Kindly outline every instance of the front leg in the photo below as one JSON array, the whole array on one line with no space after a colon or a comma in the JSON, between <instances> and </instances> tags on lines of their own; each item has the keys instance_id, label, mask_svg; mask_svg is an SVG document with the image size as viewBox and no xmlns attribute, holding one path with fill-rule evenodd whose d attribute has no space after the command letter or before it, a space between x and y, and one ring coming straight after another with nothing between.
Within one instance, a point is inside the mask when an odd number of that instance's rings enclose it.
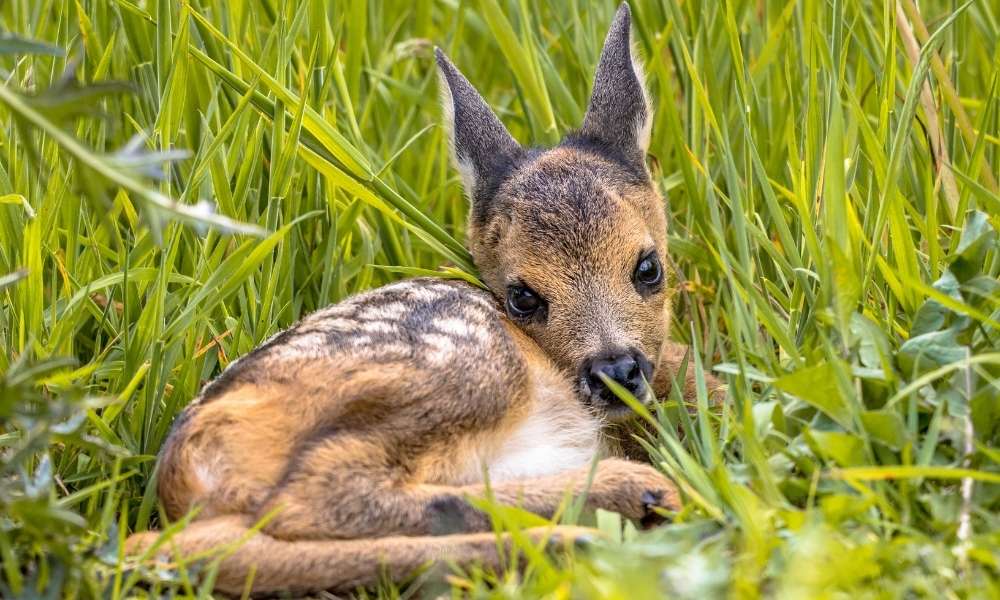
<instances>
[{"instance_id":1,"label":"front leg","mask_svg":"<svg viewBox=\"0 0 1000 600\"><path fill-rule=\"evenodd\" d=\"M674 384L675 379L684 386L682 396L687 403L692 404L697 401L696 370L693 358L689 356L691 348L685 345L667 341L662 349L658 365L655 370L652 384L655 396L661 399L668 397ZM704 377L711 405L718 405L725 396L725 386L720 380L705 370ZM683 374L679 373L684 365L686 359L687 367Z\"/></svg>"},{"instance_id":2,"label":"front leg","mask_svg":"<svg viewBox=\"0 0 1000 600\"><path fill-rule=\"evenodd\" d=\"M298 471L290 475L259 510L257 517L271 516L263 531L277 539L342 539L382 537L395 535L414 536L491 530L491 524L488 518L468 504L469 497L488 496L486 485L450 486L403 482L403 473L386 470L384 461L380 468L366 459L376 454L374 446L353 454L342 444L329 440L298 459ZM649 465L614 459L606 459L598 463L589 489L587 483L591 468L586 467L551 476L493 482L489 491L499 503L518 506L544 517L553 517L568 494L587 493L586 506L619 512L625 517L643 522L656 518L655 508L674 509L679 507L678 493L672 482Z\"/></svg>"},{"instance_id":3,"label":"front leg","mask_svg":"<svg viewBox=\"0 0 1000 600\"><path fill-rule=\"evenodd\" d=\"M656 469L646 464L621 459L609 458L598 462L588 485L591 469L587 467L557 475L494 483L490 487L490 494L500 504L517 506L546 518L553 518L568 494L575 496L586 494L585 505L590 510L602 509L616 512L645 526L662 520L655 509L677 510L680 506L680 497L674 484ZM484 485L472 485L449 489L436 497L429 507L433 534L490 530L489 519L467 503L467 499L488 496Z\"/></svg>"}]
</instances>

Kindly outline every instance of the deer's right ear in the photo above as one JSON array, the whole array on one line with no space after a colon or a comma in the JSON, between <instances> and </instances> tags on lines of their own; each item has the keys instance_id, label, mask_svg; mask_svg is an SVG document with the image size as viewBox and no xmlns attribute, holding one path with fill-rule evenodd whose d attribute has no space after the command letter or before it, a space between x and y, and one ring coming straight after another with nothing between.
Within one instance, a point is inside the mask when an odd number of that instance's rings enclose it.
<instances>
[{"instance_id":1,"label":"deer's right ear","mask_svg":"<svg viewBox=\"0 0 1000 600\"><path fill-rule=\"evenodd\" d=\"M439 72L439 84L443 116L450 136L453 159L461 176L465 191L474 204L491 188L493 183L521 153L522 149L475 89L438 47L434 49Z\"/></svg>"},{"instance_id":2,"label":"deer's right ear","mask_svg":"<svg viewBox=\"0 0 1000 600\"><path fill-rule=\"evenodd\" d=\"M649 145L651 128L651 109L644 82L642 63L631 51L631 15L628 3L623 2L618 10L607 35L595 76L592 94L580 133L584 136L603 143L614 148L639 165L645 167L645 155Z\"/></svg>"}]
</instances>

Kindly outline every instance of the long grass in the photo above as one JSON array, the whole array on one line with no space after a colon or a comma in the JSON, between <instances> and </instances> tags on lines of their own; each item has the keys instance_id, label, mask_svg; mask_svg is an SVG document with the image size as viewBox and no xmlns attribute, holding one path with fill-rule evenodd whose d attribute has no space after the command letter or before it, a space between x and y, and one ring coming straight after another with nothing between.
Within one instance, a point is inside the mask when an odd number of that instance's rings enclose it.
<instances>
[{"instance_id":1,"label":"long grass","mask_svg":"<svg viewBox=\"0 0 1000 600\"><path fill-rule=\"evenodd\" d=\"M999 597L1000 593L1000 255L1000 6L990 0L847 2L840 0L630 1L656 111L649 164L668 202L678 312L673 335L695 347L692 359L724 376L730 389L720 413L703 398L689 413L673 397L647 417L660 427L648 444L652 459L681 485L686 504L669 525L641 534L609 512L595 518L607 538L565 559L519 544L527 570L425 578L401 592L506 597ZM154 458L174 418L207 379L299 316L365 289L425 270L475 280L462 240L466 208L439 120L432 46L442 45L523 143L548 144L579 125L613 3L515 1L7 0L0 10L0 379L0 597L208 594L192 568L160 569L124 561L119 549L126 532L162 526L152 485ZM516 530L531 518L495 508L498 526ZM371 593L394 598L401 590L388 584Z\"/></svg>"}]
</instances>

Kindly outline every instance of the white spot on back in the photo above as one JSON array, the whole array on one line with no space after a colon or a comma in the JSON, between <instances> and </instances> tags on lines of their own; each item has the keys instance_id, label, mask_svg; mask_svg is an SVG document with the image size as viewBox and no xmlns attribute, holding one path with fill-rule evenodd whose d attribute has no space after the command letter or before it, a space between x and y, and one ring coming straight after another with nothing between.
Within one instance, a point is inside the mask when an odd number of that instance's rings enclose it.
<instances>
[{"instance_id":1,"label":"white spot on back","mask_svg":"<svg viewBox=\"0 0 1000 600\"><path fill-rule=\"evenodd\" d=\"M482 317L478 315L473 316L466 313L461 318L457 317L444 317L436 319L433 323L434 328L446 334L461 338L472 338L473 343L487 343L491 340L489 334L482 321Z\"/></svg>"},{"instance_id":2,"label":"white spot on back","mask_svg":"<svg viewBox=\"0 0 1000 600\"><path fill-rule=\"evenodd\" d=\"M436 319L433 323L434 327L446 333L458 336L464 336L469 335L471 329L469 321L453 317L445 317Z\"/></svg>"},{"instance_id":3,"label":"white spot on back","mask_svg":"<svg viewBox=\"0 0 1000 600\"><path fill-rule=\"evenodd\" d=\"M425 355L426 359L433 363L442 363L452 359L457 351L453 338L447 335L432 333L427 333L421 336L420 340L427 346Z\"/></svg>"},{"instance_id":4,"label":"white spot on back","mask_svg":"<svg viewBox=\"0 0 1000 600\"><path fill-rule=\"evenodd\" d=\"M219 479L216 472L218 465L218 458L215 456L211 458L204 457L204 459L193 465L193 473L198 482L205 491L206 495L214 489L218 483Z\"/></svg>"},{"instance_id":5,"label":"white spot on back","mask_svg":"<svg viewBox=\"0 0 1000 600\"><path fill-rule=\"evenodd\" d=\"M387 334L396 332L398 328L395 324L387 320L378 320L374 321L361 322L360 329L368 333L378 333Z\"/></svg>"},{"instance_id":6,"label":"white spot on back","mask_svg":"<svg viewBox=\"0 0 1000 600\"><path fill-rule=\"evenodd\" d=\"M378 306L376 311L374 311L378 317L386 319L397 319L403 316L406 312L406 306L400 302L391 302L386 304Z\"/></svg>"}]
</instances>

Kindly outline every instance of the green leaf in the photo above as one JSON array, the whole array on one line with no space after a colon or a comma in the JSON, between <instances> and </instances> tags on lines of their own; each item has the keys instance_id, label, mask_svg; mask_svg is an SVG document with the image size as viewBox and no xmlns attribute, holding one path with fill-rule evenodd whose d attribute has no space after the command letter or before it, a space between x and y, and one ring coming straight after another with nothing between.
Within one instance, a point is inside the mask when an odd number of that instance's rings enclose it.
<instances>
[{"instance_id":1,"label":"green leaf","mask_svg":"<svg viewBox=\"0 0 1000 600\"><path fill-rule=\"evenodd\" d=\"M20 270L0 276L0 290L13 285L19 281L27 277L28 273L27 269L20 269Z\"/></svg>"},{"instance_id":2,"label":"green leaf","mask_svg":"<svg viewBox=\"0 0 1000 600\"><path fill-rule=\"evenodd\" d=\"M865 481L924 478L951 480L967 478L975 480L993 483L1000 483L1000 473L961 468L926 466L886 466L882 467L858 467L837 469L830 472L830 476L839 479Z\"/></svg>"},{"instance_id":3,"label":"green leaf","mask_svg":"<svg viewBox=\"0 0 1000 600\"><path fill-rule=\"evenodd\" d=\"M957 337L961 332L961 327L957 326L944 330L927 333L909 339L900 348L897 355L901 367L906 374L921 373L937 367L965 359L969 354L969 348L958 341Z\"/></svg>"},{"instance_id":4,"label":"green leaf","mask_svg":"<svg viewBox=\"0 0 1000 600\"><path fill-rule=\"evenodd\" d=\"M178 204L160 192L146 185L132 172L115 164L114 160L96 153L89 149L50 120L30 106L27 100L14 91L4 86L0 86L0 104L4 104L12 113L44 132L81 165L112 184L120 187L133 194L151 209L164 211L190 223L200 223L217 227L225 231L243 233L251 235L263 235L263 230L255 225L243 223L214 213L207 204L200 203L194 206Z\"/></svg>"},{"instance_id":5,"label":"green leaf","mask_svg":"<svg viewBox=\"0 0 1000 600\"><path fill-rule=\"evenodd\" d=\"M964 282L981 273L983 269L987 251L996 248L997 234L992 226L986 213L979 211L970 211L962 232L954 257L949 269L954 275L958 282Z\"/></svg>"},{"instance_id":6,"label":"green leaf","mask_svg":"<svg viewBox=\"0 0 1000 600\"><path fill-rule=\"evenodd\" d=\"M898 413L892 410L874 410L861 412L861 423L871 438L894 450L900 450L908 439L906 427L902 419Z\"/></svg>"},{"instance_id":7,"label":"green leaf","mask_svg":"<svg viewBox=\"0 0 1000 600\"><path fill-rule=\"evenodd\" d=\"M459 280L464 281L481 289L487 289L484 284L475 277L468 273L462 270L449 267L445 267L435 270L414 267L379 265L369 265L375 268L388 272L402 274L414 277L438 277L436 278Z\"/></svg>"},{"instance_id":8,"label":"green leaf","mask_svg":"<svg viewBox=\"0 0 1000 600\"><path fill-rule=\"evenodd\" d=\"M541 70L534 60L533 53L525 48L519 40L512 26L496 0L479 0L478 5L482 12L482 17L489 27L518 83L527 98L528 104L535 119L539 119L541 123L538 133L542 140L550 143L557 141L558 137L554 114L545 84L540 75Z\"/></svg>"},{"instance_id":9,"label":"green leaf","mask_svg":"<svg viewBox=\"0 0 1000 600\"><path fill-rule=\"evenodd\" d=\"M775 381L774 385L779 389L797 397L820 410L846 428L852 428L851 411L839 383L838 373L845 373L846 365L839 361L835 362L824 362L784 376Z\"/></svg>"},{"instance_id":10,"label":"green leaf","mask_svg":"<svg viewBox=\"0 0 1000 600\"><path fill-rule=\"evenodd\" d=\"M993 382L988 381L983 386L968 402L975 434L977 438L985 443L992 439L1000 430L1000 391Z\"/></svg>"},{"instance_id":11,"label":"green leaf","mask_svg":"<svg viewBox=\"0 0 1000 600\"><path fill-rule=\"evenodd\" d=\"M864 442L857 436L845 432L808 430L805 435L816 453L827 459L835 462L842 467L850 467L865 464L866 460L864 449Z\"/></svg>"},{"instance_id":12,"label":"green leaf","mask_svg":"<svg viewBox=\"0 0 1000 600\"><path fill-rule=\"evenodd\" d=\"M851 316L855 313L861 294L861 286L850 255L844 253L842 248L835 244L828 247L832 257L832 264L834 299L834 305L840 330L845 340L849 338L848 333L850 328Z\"/></svg>"},{"instance_id":13,"label":"green leaf","mask_svg":"<svg viewBox=\"0 0 1000 600\"><path fill-rule=\"evenodd\" d=\"M886 333L880 329L878 325L862 314L856 313L852 317L852 324L851 331L858 344L858 357L862 365L869 368L876 369L890 365L892 361L892 349Z\"/></svg>"},{"instance_id":14,"label":"green leaf","mask_svg":"<svg viewBox=\"0 0 1000 600\"><path fill-rule=\"evenodd\" d=\"M32 107L46 117L56 122L65 122L80 116L102 116L101 101L109 97L134 93L134 87L127 82L111 81L104 81L81 85L77 79L74 72L70 70L61 77L59 81L39 93L28 98Z\"/></svg>"},{"instance_id":15,"label":"green leaf","mask_svg":"<svg viewBox=\"0 0 1000 600\"><path fill-rule=\"evenodd\" d=\"M65 51L63 48L7 32L0 33L0 54L30 54L56 56L58 57L65 56Z\"/></svg>"}]
</instances>

